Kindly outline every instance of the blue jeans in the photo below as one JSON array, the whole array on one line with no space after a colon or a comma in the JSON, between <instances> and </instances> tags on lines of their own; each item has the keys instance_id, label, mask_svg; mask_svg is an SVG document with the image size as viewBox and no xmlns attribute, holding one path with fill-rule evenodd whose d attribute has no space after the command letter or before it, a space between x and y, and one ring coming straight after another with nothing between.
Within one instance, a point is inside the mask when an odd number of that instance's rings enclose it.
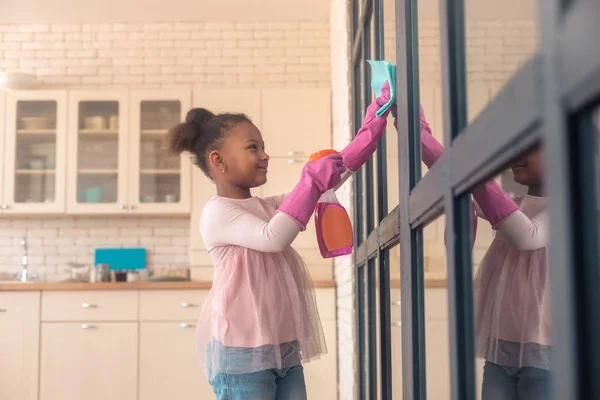
<instances>
[{"instance_id":1,"label":"blue jeans","mask_svg":"<svg viewBox=\"0 0 600 400\"><path fill-rule=\"evenodd\" d=\"M220 373L210 382L218 400L307 400L307 395L304 377L303 367L298 365L293 367L284 369L273 369L250 373L240 374L228 374Z\"/></svg>"},{"instance_id":2,"label":"blue jeans","mask_svg":"<svg viewBox=\"0 0 600 400\"><path fill-rule=\"evenodd\" d=\"M482 391L482 400L548 400L552 399L552 378L550 370L528 367L519 368L515 367L507 367L486 361L484 368Z\"/></svg>"}]
</instances>

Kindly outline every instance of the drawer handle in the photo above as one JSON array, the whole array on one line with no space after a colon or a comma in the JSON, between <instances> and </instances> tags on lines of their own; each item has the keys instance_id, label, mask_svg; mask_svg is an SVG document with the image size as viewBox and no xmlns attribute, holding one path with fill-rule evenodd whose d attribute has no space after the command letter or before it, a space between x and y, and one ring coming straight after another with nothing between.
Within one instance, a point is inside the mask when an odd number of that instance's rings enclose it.
<instances>
[{"instance_id":1,"label":"drawer handle","mask_svg":"<svg viewBox=\"0 0 600 400\"><path fill-rule=\"evenodd\" d=\"M295 159L288 159L288 163L290 164L294 164L299 163L302 161Z\"/></svg>"},{"instance_id":2,"label":"drawer handle","mask_svg":"<svg viewBox=\"0 0 600 400\"><path fill-rule=\"evenodd\" d=\"M181 306L185 308L197 307L197 304L192 303L183 302L182 301Z\"/></svg>"},{"instance_id":3,"label":"drawer handle","mask_svg":"<svg viewBox=\"0 0 600 400\"><path fill-rule=\"evenodd\" d=\"M392 305L395 306L401 306L401 301L400 300L392 302Z\"/></svg>"},{"instance_id":4,"label":"drawer handle","mask_svg":"<svg viewBox=\"0 0 600 400\"><path fill-rule=\"evenodd\" d=\"M300 152L291 150L287 152L289 156L299 155L303 155L306 153L302 152Z\"/></svg>"},{"instance_id":5,"label":"drawer handle","mask_svg":"<svg viewBox=\"0 0 600 400\"><path fill-rule=\"evenodd\" d=\"M0 308L0 313L8 312L6 311L8 310L4 308Z\"/></svg>"},{"instance_id":6,"label":"drawer handle","mask_svg":"<svg viewBox=\"0 0 600 400\"><path fill-rule=\"evenodd\" d=\"M82 306L84 308L95 308L98 306L95 304L87 303L83 303Z\"/></svg>"},{"instance_id":7,"label":"drawer handle","mask_svg":"<svg viewBox=\"0 0 600 400\"><path fill-rule=\"evenodd\" d=\"M86 324L82 324L81 327L83 329L96 329L96 326L94 325Z\"/></svg>"},{"instance_id":8,"label":"drawer handle","mask_svg":"<svg viewBox=\"0 0 600 400\"><path fill-rule=\"evenodd\" d=\"M397 327L401 327L402 326L401 321L393 321L392 324L393 325Z\"/></svg>"},{"instance_id":9,"label":"drawer handle","mask_svg":"<svg viewBox=\"0 0 600 400\"><path fill-rule=\"evenodd\" d=\"M184 323L180 323L180 327L183 328L195 328L195 324Z\"/></svg>"}]
</instances>

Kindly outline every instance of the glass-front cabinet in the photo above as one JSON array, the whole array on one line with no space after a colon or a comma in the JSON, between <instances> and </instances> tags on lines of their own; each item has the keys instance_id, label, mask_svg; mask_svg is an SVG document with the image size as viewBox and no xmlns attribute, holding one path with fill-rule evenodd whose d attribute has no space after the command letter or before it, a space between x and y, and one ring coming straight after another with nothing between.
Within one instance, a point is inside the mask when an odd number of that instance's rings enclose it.
<instances>
[{"instance_id":1,"label":"glass-front cabinet","mask_svg":"<svg viewBox=\"0 0 600 400\"><path fill-rule=\"evenodd\" d=\"M60 213L65 211L66 163L66 154L67 132L66 128L67 114L67 93L59 91L8 91L6 95L5 114L5 123L3 159L3 185L0 206L2 212L13 214L18 213Z\"/></svg>"},{"instance_id":2,"label":"glass-front cabinet","mask_svg":"<svg viewBox=\"0 0 600 400\"><path fill-rule=\"evenodd\" d=\"M69 121L68 172L69 176L67 209L69 213L112 213L120 211L124 212L128 211L127 181L128 137L128 91L121 92L69 92Z\"/></svg>"},{"instance_id":3,"label":"glass-front cabinet","mask_svg":"<svg viewBox=\"0 0 600 400\"><path fill-rule=\"evenodd\" d=\"M165 146L166 136L170 128L183 121L190 107L191 95L190 91L180 90L149 91L132 91L131 96L130 146L131 150L129 159L130 181L128 185L130 205L140 212L147 213L190 213L191 183L191 164L189 155L185 154L181 156L167 154Z\"/></svg>"},{"instance_id":4,"label":"glass-front cabinet","mask_svg":"<svg viewBox=\"0 0 600 400\"><path fill-rule=\"evenodd\" d=\"M173 91L71 92L69 100L69 159L68 212L79 214L101 214L120 213L161 214L190 213L190 165L188 156L168 156L164 145L168 129L182 120L189 107L190 91Z\"/></svg>"}]
</instances>

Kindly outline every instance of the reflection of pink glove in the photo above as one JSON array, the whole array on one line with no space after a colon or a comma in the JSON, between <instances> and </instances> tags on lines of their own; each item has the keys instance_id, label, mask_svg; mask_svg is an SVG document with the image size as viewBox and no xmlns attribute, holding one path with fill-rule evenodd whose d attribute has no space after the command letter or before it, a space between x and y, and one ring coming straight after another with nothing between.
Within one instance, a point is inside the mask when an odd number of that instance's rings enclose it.
<instances>
[{"instance_id":1,"label":"reflection of pink glove","mask_svg":"<svg viewBox=\"0 0 600 400\"><path fill-rule=\"evenodd\" d=\"M385 131L389 110L379 117L375 117L378 109L389 101L390 97L390 89L389 82L386 82L382 88L382 95L374 100L367 109L363 124L353 140L340 153L347 168L352 171L357 171L372 155L375 151L379 140Z\"/></svg>"},{"instance_id":2,"label":"reflection of pink glove","mask_svg":"<svg viewBox=\"0 0 600 400\"><path fill-rule=\"evenodd\" d=\"M491 180L473 192L473 197L494 229L496 229L504 220L515 212L519 210L519 206L514 201L497 183L495 180Z\"/></svg>"},{"instance_id":3,"label":"reflection of pink glove","mask_svg":"<svg viewBox=\"0 0 600 400\"><path fill-rule=\"evenodd\" d=\"M287 196L278 209L278 211L285 213L295 220L305 229L319 199L323 193L339 184L341 180L341 174L346 171L341 155L337 154L332 154L310 162L304 166L300 180L292 192Z\"/></svg>"},{"instance_id":4,"label":"reflection of pink glove","mask_svg":"<svg viewBox=\"0 0 600 400\"><path fill-rule=\"evenodd\" d=\"M506 194L494 180L491 180L473 192L473 196L481 208L484 214L495 229L507 217L519 209L515 202ZM425 118L423 107L421 105L421 127L422 157L423 161L429 168L440 158L443 153L444 148L433 136L430 128ZM476 230L476 219L475 217L474 228Z\"/></svg>"},{"instance_id":5,"label":"reflection of pink glove","mask_svg":"<svg viewBox=\"0 0 600 400\"><path fill-rule=\"evenodd\" d=\"M444 147L437 140L433 135L429 124L426 119L425 113L422 104L420 108L421 136L422 150L422 160L428 168L431 168L442 155L444 151ZM471 204L472 220L472 245L474 245L477 228L477 216L473 204Z\"/></svg>"},{"instance_id":6,"label":"reflection of pink glove","mask_svg":"<svg viewBox=\"0 0 600 400\"><path fill-rule=\"evenodd\" d=\"M422 104L420 107L421 133L422 151L422 159L426 166L429 168L441 157L444 151L444 147L433 137L431 129L426 119L426 118Z\"/></svg>"}]
</instances>

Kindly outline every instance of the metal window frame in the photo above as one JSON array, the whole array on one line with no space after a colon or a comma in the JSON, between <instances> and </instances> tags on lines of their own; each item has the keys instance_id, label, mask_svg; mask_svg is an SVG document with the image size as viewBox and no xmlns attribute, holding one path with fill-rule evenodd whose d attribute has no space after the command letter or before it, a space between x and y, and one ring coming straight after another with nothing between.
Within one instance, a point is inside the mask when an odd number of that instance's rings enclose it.
<instances>
[{"instance_id":1,"label":"metal window frame","mask_svg":"<svg viewBox=\"0 0 600 400\"><path fill-rule=\"evenodd\" d=\"M556 399L600 399L600 345L596 339L600 333L600 313L594 312L600 296L597 204L599 200L590 183L599 172L593 163L596 134L592 119L592 105L600 101L600 47L595 43L600 35L600 3L596 0L556 0L540 3L541 47L514 75L474 121L467 125L464 36L464 0L440 0L446 151L442 158L421 179L417 28L417 0L396 0L398 130L408 134L398 136L400 204L387 215L378 214L379 225L368 230L364 220L375 212L366 205L372 180L372 167L367 166L357 175L355 191L357 243L355 258L357 270L357 332L359 340L359 373L367 350L374 351L372 346L364 346L364 322L365 276L375 264L383 271L385 264L380 256L399 241L401 245L403 374L403 399L426 399L423 291L423 254L422 229L445 211L447 218L447 247L452 399L475 399L475 360L473 344L473 316L469 194L473 188L497 174L514 158L541 144L546 154L548 208L551 224L561 229L551 229L550 247L552 289L554 294L553 315L555 337L554 382ZM357 98L357 88L365 84L357 73L366 57L371 55L363 44L365 22L382 11L380 2L365 0L359 24L357 16L358 7L354 5L353 48L354 94L354 129L360 127L368 92ZM385 165L378 159L377 169L385 174ZM376 184L379 205L383 190ZM380 335L382 355L386 335ZM382 390L383 399L391 398L390 392ZM379 299L382 306L388 300L383 293ZM359 398L364 399L367 392L360 388ZM385 364L381 373L388 373L391 367ZM385 156L384 146L378 150Z\"/></svg>"}]
</instances>

